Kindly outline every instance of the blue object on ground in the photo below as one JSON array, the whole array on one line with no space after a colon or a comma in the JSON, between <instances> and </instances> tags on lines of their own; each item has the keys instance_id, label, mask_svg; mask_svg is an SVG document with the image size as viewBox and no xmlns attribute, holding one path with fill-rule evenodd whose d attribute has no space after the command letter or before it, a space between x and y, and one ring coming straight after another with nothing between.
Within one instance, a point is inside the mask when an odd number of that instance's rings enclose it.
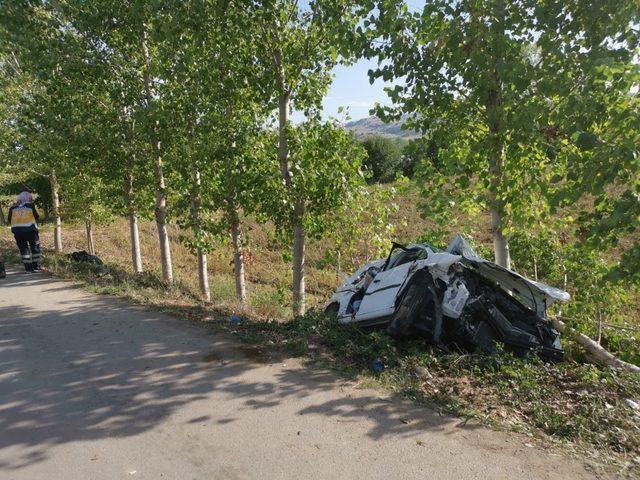
<instances>
[{"instance_id":1,"label":"blue object on ground","mask_svg":"<svg viewBox=\"0 0 640 480\"><path fill-rule=\"evenodd\" d=\"M374 372L379 373L383 371L385 367L381 359L377 358L373 360L372 364L372 368Z\"/></svg>"},{"instance_id":2,"label":"blue object on ground","mask_svg":"<svg viewBox=\"0 0 640 480\"><path fill-rule=\"evenodd\" d=\"M235 324L239 324L241 322L241 318L239 316L233 315L232 315L230 319L230 323Z\"/></svg>"}]
</instances>

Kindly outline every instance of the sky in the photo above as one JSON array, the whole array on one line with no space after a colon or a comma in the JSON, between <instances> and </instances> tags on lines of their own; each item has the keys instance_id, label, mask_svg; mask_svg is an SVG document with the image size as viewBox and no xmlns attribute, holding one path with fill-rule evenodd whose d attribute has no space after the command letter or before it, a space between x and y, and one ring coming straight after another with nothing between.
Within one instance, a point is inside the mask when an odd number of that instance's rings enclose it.
<instances>
[{"instance_id":1,"label":"sky","mask_svg":"<svg viewBox=\"0 0 640 480\"><path fill-rule=\"evenodd\" d=\"M334 117L344 121L345 113L338 114L338 107L348 108L348 115L352 121L370 116L369 112L377 102L384 105L390 103L388 98L383 88L392 84L378 79L372 86L369 81L368 70L377 68L377 60L362 59L350 66L337 65L333 70L335 78L323 103L323 118ZM424 6L424 0L405 0L410 11L420 11ZM292 117L293 122L299 122L304 120L304 115L300 112L293 112ZM308 0L303 0L301 4L303 8L308 7Z\"/></svg>"},{"instance_id":2,"label":"sky","mask_svg":"<svg viewBox=\"0 0 640 480\"><path fill-rule=\"evenodd\" d=\"M389 100L383 88L392 84L378 79L372 86L369 81L367 70L377 68L377 60L360 59L356 64L348 66L338 65L333 70L334 80L323 102L323 118L334 117L342 121L347 113L351 120L356 120L370 116L369 112L377 102L383 104L390 104ZM302 112L294 112L291 119L296 123L304 119ZM344 107L344 112L338 113L339 107Z\"/></svg>"},{"instance_id":3,"label":"sky","mask_svg":"<svg viewBox=\"0 0 640 480\"><path fill-rule=\"evenodd\" d=\"M352 121L370 116L369 112L377 102L383 104L389 104L389 99L383 89L391 84L378 79L371 86L367 71L377 67L377 60L362 59L356 63L350 66L337 65L333 71L335 78L323 102L323 114L325 118L334 117L343 120L347 113ZM339 107L344 107L345 111L339 115L338 111Z\"/></svg>"}]
</instances>

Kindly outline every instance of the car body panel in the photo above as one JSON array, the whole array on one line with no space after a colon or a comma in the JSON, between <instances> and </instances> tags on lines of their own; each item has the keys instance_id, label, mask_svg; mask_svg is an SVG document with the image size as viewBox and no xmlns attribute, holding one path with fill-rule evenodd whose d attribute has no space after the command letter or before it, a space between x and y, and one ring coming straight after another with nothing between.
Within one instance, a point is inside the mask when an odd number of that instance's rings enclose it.
<instances>
[{"instance_id":1,"label":"car body panel","mask_svg":"<svg viewBox=\"0 0 640 480\"><path fill-rule=\"evenodd\" d=\"M355 321L367 320L377 316L386 316L392 314L395 309L395 300L399 291L408 278L408 272L414 263L406 263L390 270L379 272L366 291L359 308L354 318Z\"/></svg>"},{"instance_id":2,"label":"car body panel","mask_svg":"<svg viewBox=\"0 0 640 480\"><path fill-rule=\"evenodd\" d=\"M542 317L546 317L546 308L557 301L565 302L570 299L569 293L542 283L527 278L513 271L500 266L479 256L462 236L458 234L447 247L446 251L462 256L463 262L468 266L477 269L480 275L498 284L504 289L511 293L529 308Z\"/></svg>"}]
</instances>

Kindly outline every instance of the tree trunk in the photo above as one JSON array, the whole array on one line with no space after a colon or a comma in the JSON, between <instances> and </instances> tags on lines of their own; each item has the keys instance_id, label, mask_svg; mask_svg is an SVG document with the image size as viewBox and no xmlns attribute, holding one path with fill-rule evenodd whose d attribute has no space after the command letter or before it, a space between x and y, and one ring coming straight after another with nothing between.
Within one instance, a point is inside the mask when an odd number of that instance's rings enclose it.
<instances>
[{"instance_id":1,"label":"tree trunk","mask_svg":"<svg viewBox=\"0 0 640 480\"><path fill-rule=\"evenodd\" d=\"M293 241L293 286L292 290L293 306L293 311L294 315L303 315L305 312L305 235L304 226L302 221L304 213L304 203L298 202L295 207L293 223L294 236Z\"/></svg>"},{"instance_id":2,"label":"tree trunk","mask_svg":"<svg viewBox=\"0 0 640 480\"><path fill-rule=\"evenodd\" d=\"M279 133L278 154L278 158L280 166L281 175L287 188L291 188L291 173L289 167L289 149L286 128L289 121L289 117L290 93L284 93L279 98Z\"/></svg>"},{"instance_id":3,"label":"tree trunk","mask_svg":"<svg viewBox=\"0 0 640 480\"><path fill-rule=\"evenodd\" d=\"M6 218L1 204L0 207L0 225L6 225Z\"/></svg>"},{"instance_id":4,"label":"tree trunk","mask_svg":"<svg viewBox=\"0 0 640 480\"><path fill-rule=\"evenodd\" d=\"M490 92L487 107L487 116L489 124L489 170L491 177L491 183L488 196L491 219L491 229L493 237L495 263L506 268L510 268L510 256L508 242L503 232L504 202L498 195L502 180L502 170L504 157L503 142L501 135L502 100L499 88L497 87ZM499 79L495 82L499 84Z\"/></svg>"},{"instance_id":5,"label":"tree trunk","mask_svg":"<svg viewBox=\"0 0 640 480\"><path fill-rule=\"evenodd\" d=\"M496 264L506 268L511 268L511 262L508 241L503 232L503 216L502 209L495 204L502 202L497 201L492 194L494 207L490 208L492 233L493 237L494 251L494 258Z\"/></svg>"},{"instance_id":6,"label":"tree trunk","mask_svg":"<svg viewBox=\"0 0 640 480\"><path fill-rule=\"evenodd\" d=\"M92 221L89 219L85 221L86 232L87 246L87 252L91 255L95 255L95 251L93 233L93 225Z\"/></svg>"},{"instance_id":7,"label":"tree trunk","mask_svg":"<svg viewBox=\"0 0 640 480\"><path fill-rule=\"evenodd\" d=\"M573 338L577 343L583 347L589 359L593 362L601 366L608 368L612 368L624 370L636 373L640 373L640 367L621 360L609 352L596 342L587 336L574 330L566 325L560 318L556 317L551 319L554 328L565 335Z\"/></svg>"},{"instance_id":8,"label":"tree trunk","mask_svg":"<svg viewBox=\"0 0 640 480\"><path fill-rule=\"evenodd\" d=\"M141 256L139 233L137 215L135 209L131 209L129 212L129 223L130 229L131 247L132 263L135 273L143 273L143 268Z\"/></svg>"},{"instance_id":9,"label":"tree trunk","mask_svg":"<svg viewBox=\"0 0 640 480\"><path fill-rule=\"evenodd\" d=\"M211 301L211 297L208 278L208 264L207 255L204 250L198 249L197 255L198 263L199 285L202 295L204 301L209 302Z\"/></svg>"},{"instance_id":10,"label":"tree trunk","mask_svg":"<svg viewBox=\"0 0 640 480\"><path fill-rule=\"evenodd\" d=\"M305 311L305 279L304 275L305 235L303 223L304 205L301 201L296 201L292 215L293 241L292 249L293 255L292 273L293 278L292 291L292 307L294 315L302 315ZM289 122L289 114L291 93L286 83L283 55L280 48L276 48L274 52L274 62L278 71L279 103L279 135L278 156L282 178L287 188L291 189L292 183L289 161L289 149L286 129Z\"/></svg>"},{"instance_id":11,"label":"tree trunk","mask_svg":"<svg viewBox=\"0 0 640 480\"><path fill-rule=\"evenodd\" d=\"M158 156L154 169L154 174L156 181L156 194L155 217L159 242L163 280L170 285L173 281L172 263L169 238L166 219L167 215L166 186L162 166L162 160Z\"/></svg>"},{"instance_id":12,"label":"tree trunk","mask_svg":"<svg viewBox=\"0 0 640 480\"><path fill-rule=\"evenodd\" d=\"M59 190L59 186L56 175L55 170L52 169L49 176L52 198L52 208L54 228L54 249L56 253L62 253L62 241L61 224L60 209Z\"/></svg>"},{"instance_id":13,"label":"tree trunk","mask_svg":"<svg viewBox=\"0 0 640 480\"><path fill-rule=\"evenodd\" d=\"M244 256L242 241L242 234L238 212L234 210L231 214L231 227L233 250L233 259L236 290L237 297L244 309L247 305L247 299L245 273Z\"/></svg>"},{"instance_id":14,"label":"tree trunk","mask_svg":"<svg viewBox=\"0 0 640 480\"><path fill-rule=\"evenodd\" d=\"M163 162L161 154L161 144L157 134L157 121L155 121L152 130L151 144L153 155L153 170L155 181L155 217L160 249L160 256L163 280L169 284L173 282L172 264L169 238L167 226L167 202L166 183L163 168ZM153 100L152 91L152 81L150 69L151 64L148 46L148 35L145 29L143 36L143 54L145 62L145 66L143 75L144 79L147 106L150 115Z\"/></svg>"},{"instance_id":15,"label":"tree trunk","mask_svg":"<svg viewBox=\"0 0 640 480\"><path fill-rule=\"evenodd\" d=\"M502 96L503 84L498 71L494 70L487 79L488 85L486 104L486 117L488 125L489 169L491 183L488 196L491 219L491 227L493 239L495 263L506 268L510 268L511 264L508 241L504 233L504 225L505 207L504 202L499 195L501 189L504 157L503 130L503 109ZM491 26L489 34L494 37L502 38L504 33L505 6L503 0L497 0L493 7L495 19ZM502 55L497 49L494 53L497 61Z\"/></svg>"},{"instance_id":16,"label":"tree trunk","mask_svg":"<svg viewBox=\"0 0 640 480\"><path fill-rule=\"evenodd\" d=\"M198 164L194 161L192 169L191 207L191 213L194 233L197 233L198 229L201 228L200 221L200 216L201 200L200 196L201 176ZM209 302L211 299L208 277L207 255L203 248L198 247L197 252L198 266L199 286L204 300Z\"/></svg>"},{"instance_id":17,"label":"tree trunk","mask_svg":"<svg viewBox=\"0 0 640 480\"><path fill-rule=\"evenodd\" d=\"M292 248L293 252L292 275L293 279L292 290L292 307L294 315L303 315L305 311L305 271L304 267L305 255L305 235L303 223L304 209L304 205L301 201L297 201L292 212L293 243ZM286 128L289 121L289 113L290 93L283 93L279 99L279 159L281 174L287 188L291 189L292 185L291 174L289 162L289 150L286 132Z\"/></svg>"},{"instance_id":18,"label":"tree trunk","mask_svg":"<svg viewBox=\"0 0 640 480\"><path fill-rule=\"evenodd\" d=\"M134 195L133 176L132 171L134 161L133 156L129 163L129 171L125 175L125 199L127 206L129 220L132 264L135 273L139 273L143 272L143 268L141 254L139 234L137 214L134 203Z\"/></svg>"}]
</instances>

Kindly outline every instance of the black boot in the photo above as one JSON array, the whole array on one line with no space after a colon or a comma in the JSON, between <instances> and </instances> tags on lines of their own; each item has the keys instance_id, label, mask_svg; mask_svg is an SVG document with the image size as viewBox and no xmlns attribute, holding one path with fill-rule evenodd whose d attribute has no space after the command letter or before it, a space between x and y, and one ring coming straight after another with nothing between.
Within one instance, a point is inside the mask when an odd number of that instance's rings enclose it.
<instances>
[{"instance_id":1,"label":"black boot","mask_svg":"<svg viewBox=\"0 0 640 480\"><path fill-rule=\"evenodd\" d=\"M4 262L0 262L0 279L2 279L6 278L6 274Z\"/></svg>"}]
</instances>

